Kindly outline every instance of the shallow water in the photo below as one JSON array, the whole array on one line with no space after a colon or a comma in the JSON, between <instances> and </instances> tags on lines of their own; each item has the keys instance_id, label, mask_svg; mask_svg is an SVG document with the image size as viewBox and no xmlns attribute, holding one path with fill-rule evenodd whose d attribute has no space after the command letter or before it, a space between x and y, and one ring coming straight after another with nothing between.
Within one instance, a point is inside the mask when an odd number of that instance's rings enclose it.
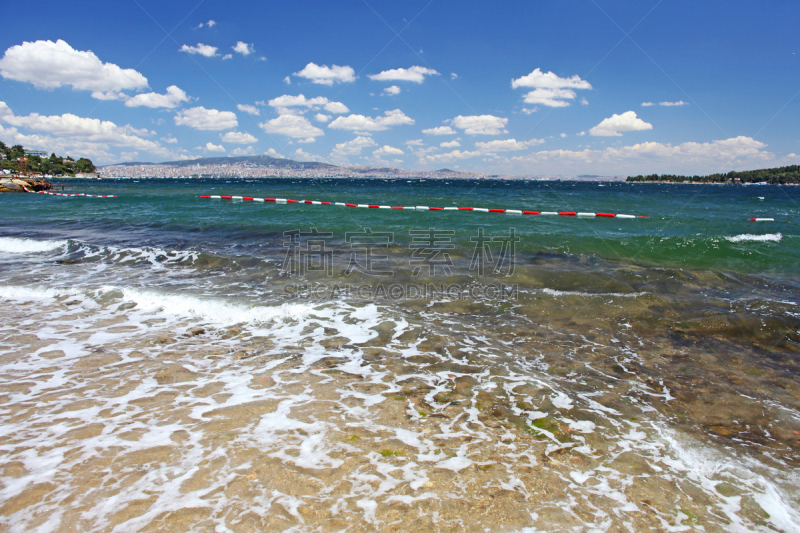
<instances>
[{"instance_id":1,"label":"shallow water","mask_svg":"<svg viewBox=\"0 0 800 533\"><path fill-rule=\"evenodd\" d=\"M774 204L750 216L782 214L772 226L755 226L725 213L748 202L746 187L721 187L476 183L303 182L296 180L188 183L155 181L138 184L111 182L80 184L81 192L121 195L119 200L0 197L6 216L0 223L0 469L0 523L9 531L489 531L617 530L796 531L800 518L800 384L796 209L794 188L768 187ZM469 205L609 211L634 203L655 219L627 220L531 219L479 213L381 212L323 206L257 205L196 199L214 193L306 198L418 205ZM474 255L479 227L483 229L491 259ZM502 252L512 227L520 240ZM416 232L435 228L437 240Z\"/></svg>"}]
</instances>

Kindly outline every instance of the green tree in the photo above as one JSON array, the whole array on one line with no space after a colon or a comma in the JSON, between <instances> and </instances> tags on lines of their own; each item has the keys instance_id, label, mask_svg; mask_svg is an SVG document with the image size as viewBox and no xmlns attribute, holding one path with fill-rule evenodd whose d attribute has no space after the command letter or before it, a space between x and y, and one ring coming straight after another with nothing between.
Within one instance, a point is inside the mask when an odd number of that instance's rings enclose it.
<instances>
[{"instance_id":1,"label":"green tree","mask_svg":"<svg viewBox=\"0 0 800 533\"><path fill-rule=\"evenodd\" d=\"M91 160L84 158L79 158L75 163L74 168L76 172L80 172L91 173L97 171Z\"/></svg>"}]
</instances>

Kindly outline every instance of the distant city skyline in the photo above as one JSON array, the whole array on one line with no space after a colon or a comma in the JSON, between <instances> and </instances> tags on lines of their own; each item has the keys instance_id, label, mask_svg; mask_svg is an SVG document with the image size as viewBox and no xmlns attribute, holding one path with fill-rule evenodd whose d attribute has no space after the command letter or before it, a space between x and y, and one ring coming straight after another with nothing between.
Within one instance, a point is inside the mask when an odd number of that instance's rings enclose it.
<instances>
[{"instance_id":1,"label":"distant city skyline","mask_svg":"<svg viewBox=\"0 0 800 533\"><path fill-rule=\"evenodd\" d=\"M800 20L800 4L787 2L742 5L719 2L564 1L556 3L412 0L403 3L366 0L338 3L302 0L290 3L190 1L161 2L136 0L129 3L81 2L73 6L47 1L34 3L25 24L7 24L0 41L0 140L27 148L92 159L98 166L130 161L160 161L258 154L344 166L383 166L422 172L444 168L490 175L628 175L658 173L699 174L800 164L800 69L795 21Z\"/></svg>"}]
</instances>

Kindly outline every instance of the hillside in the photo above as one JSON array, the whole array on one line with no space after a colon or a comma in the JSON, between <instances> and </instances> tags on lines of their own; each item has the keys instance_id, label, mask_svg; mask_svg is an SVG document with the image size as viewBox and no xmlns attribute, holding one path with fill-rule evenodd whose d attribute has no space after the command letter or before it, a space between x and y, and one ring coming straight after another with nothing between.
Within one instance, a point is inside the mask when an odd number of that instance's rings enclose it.
<instances>
[{"instance_id":1,"label":"hillside","mask_svg":"<svg viewBox=\"0 0 800 533\"><path fill-rule=\"evenodd\" d=\"M626 178L626 182L682 182L705 183L753 183L786 184L800 184L800 164L791 166L747 171L734 171L703 176L662 175L654 174L645 176L641 175Z\"/></svg>"},{"instance_id":2,"label":"hillside","mask_svg":"<svg viewBox=\"0 0 800 533\"><path fill-rule=\"evenodd\" d=\"M16 173L22 171L26 173L50 175L55 176L74 176L76 172L82 172L91 173L97 170L90 159L82 157L75 160L68 156L57 156L54 152L48 157L30 154L22 145L7 146L4 142L0 142L0 171ZM24 159L22 169L20 165L20 159Z\"/></svg>"}]
</instances>

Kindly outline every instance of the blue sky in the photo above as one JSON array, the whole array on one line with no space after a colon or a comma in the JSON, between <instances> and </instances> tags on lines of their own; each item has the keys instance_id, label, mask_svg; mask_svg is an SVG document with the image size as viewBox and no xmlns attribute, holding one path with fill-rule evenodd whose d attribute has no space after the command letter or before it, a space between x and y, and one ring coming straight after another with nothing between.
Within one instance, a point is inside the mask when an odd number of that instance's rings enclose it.
<instances>
[{"instance_id":1,"label":"blue sky","mask_svg":"<svg viewBox=\"0 0 800 533\"><path fill-rule=\"evenodd\" d=\"M707 2L590 0L506 2L423 0L395 2L373 0L268 2L172 1L133 0L121 2L29 3L20 24L6 24L0 39L0 139L7 143L93 159L97 165L126 161L162 161L211 156L265 154L344 165L383 165L413 170L448 168L492 174L551 175L665 173L705 173L800 163L800 42L796 30L800 9L798 2Z\"/></svg>"}]
</instances>

